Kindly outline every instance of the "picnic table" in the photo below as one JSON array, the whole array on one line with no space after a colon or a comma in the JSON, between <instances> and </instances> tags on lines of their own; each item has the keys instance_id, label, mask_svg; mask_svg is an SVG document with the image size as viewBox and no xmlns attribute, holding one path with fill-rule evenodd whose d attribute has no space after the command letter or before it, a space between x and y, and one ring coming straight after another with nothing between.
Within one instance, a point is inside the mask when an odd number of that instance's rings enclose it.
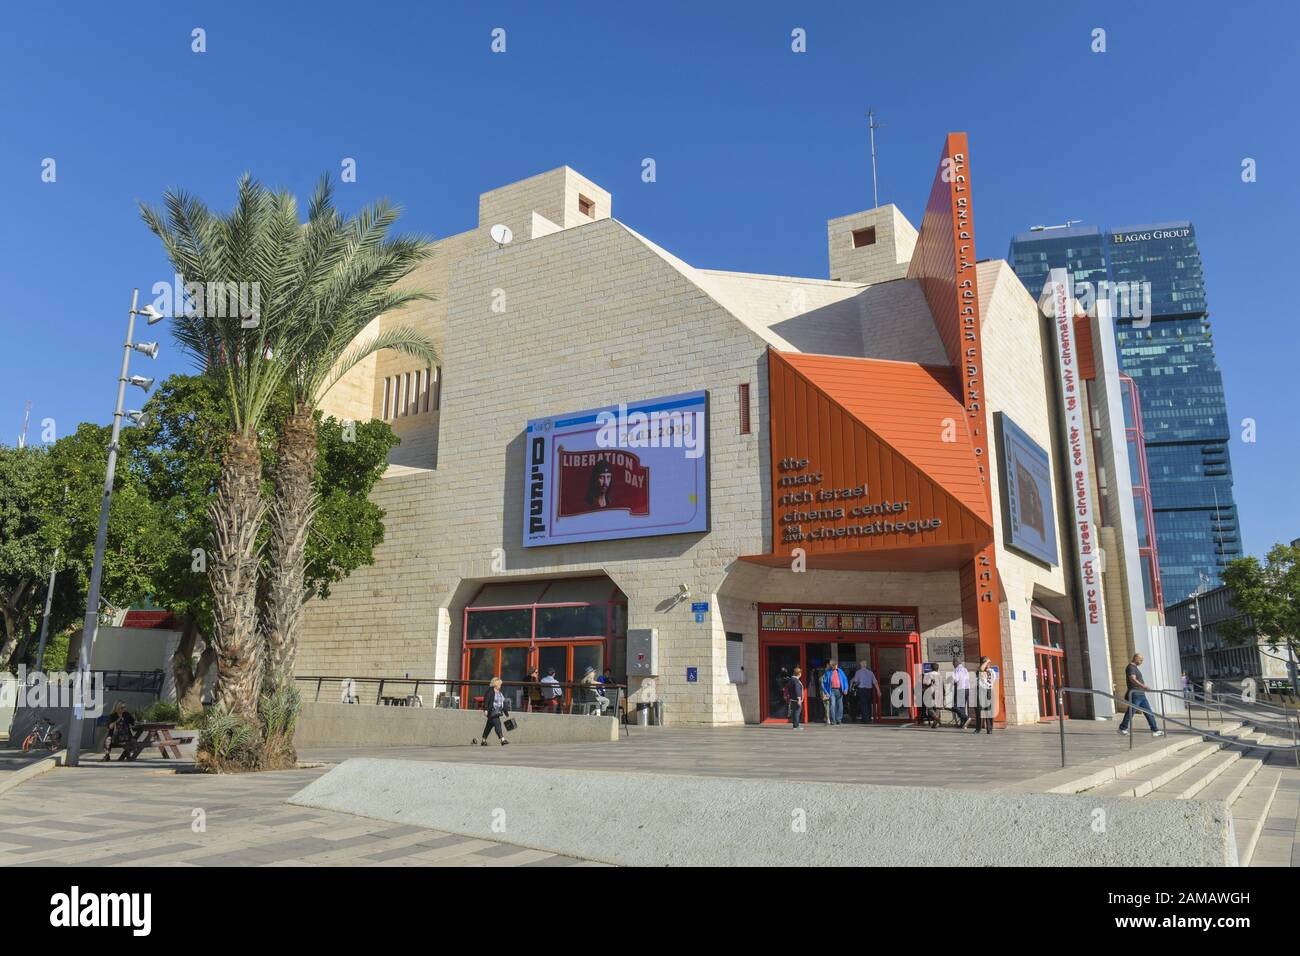
<instances>
[{"instance_id":1,"label":"picnic table","mask_svg":"<svg viewBox=\"0 0 1300 956\"><path fill-rule=\"evenodd\" d=\"M124 748L118 759L134 761L146 749L157 746L163 758L168 759L173 756L180 760L180 745L192 742L194 736L172 736L171 731L177 726L173 723L146 722L136 724L133 738L129 745Z\"/></svg>"}]
</instances>

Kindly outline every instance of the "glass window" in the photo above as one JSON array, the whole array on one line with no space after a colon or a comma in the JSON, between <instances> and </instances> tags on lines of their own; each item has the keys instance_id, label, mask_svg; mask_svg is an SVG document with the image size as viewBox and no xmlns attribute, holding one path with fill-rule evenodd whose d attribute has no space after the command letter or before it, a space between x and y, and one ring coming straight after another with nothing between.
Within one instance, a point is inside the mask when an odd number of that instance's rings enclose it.
<instances>
[{"instance_id":1,"label":"glass window","mask_svg":"<svg viewBox=\"0 0 1300 956\"><path fill-rule=\"evenodd\" d=\"M501 640L530 640L532 627L532 608L526 608L500 610L469 610L466 639L470 641Z\"/></svg>"},{"instance_id":2,"label":"glass window","mask_svg":"<svg viewBox=\"0 0 1300 956\"><path fill-rule=\"evenodd\" d=\"M554 607L537 607L537 638L561 638L605 636L608 627L607 614L607 604Z\"/></svg>"},{"instance_id":3,"label":"glass window","mask_svg":"<svg viewBox=\"0 0 1300 956\"><path fill-rule=\"evenodd\" d=\"M604 663L604 649L602 645L581 645L573 647L573 680L581 680L588 666L592 667L597 677L603 673Z\"/></svg>"},{"instance_id":4,"label":"glass window","mask_svg":"<svg viewBox=\"0 0 1300 956\"><path fill-rule=\"evenodd\" d=\"M550 669L554 667L556 679L562 682L566 682L570 680L568 668L568 646L543 646L538 649L539 677L546 677Z\"/></svg>"}]
</instances>

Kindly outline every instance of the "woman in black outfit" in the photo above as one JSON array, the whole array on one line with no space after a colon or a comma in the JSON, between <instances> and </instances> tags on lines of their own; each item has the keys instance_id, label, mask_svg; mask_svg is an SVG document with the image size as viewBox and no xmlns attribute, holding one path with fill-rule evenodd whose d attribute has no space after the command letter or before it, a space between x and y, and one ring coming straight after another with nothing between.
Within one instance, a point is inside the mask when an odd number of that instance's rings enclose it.
<instances>
[{"instance_id":1,"label":"woman in black outfit","mask_svg":"<svg viewBox=\"0 0 1300 956\"><path fill-rule=\"evenodd\" d=\"M472 745L486 745L490 731L494 729L502 745L507 745L508 741L505 737L502 722L502 718L509 715L508 704L505 696L502 691L502 681L500 677L493 677L483 697L486 720L481 739L476 738L471 741Z\"/></svg>"},{"instance_id":2,"label":"woman in black outfit","mask_svg":"<svg viewBox=\"0 0 1300 956\"><path fill-rule=\"evenodd\" d=\"M108 762L111 758L111 753L114 746L127 750L133 741L134 733L135 717L128 711L124 701L118 701L114 706L107 722L108 735L105 740L105 750L103 760Z\"/></svg>"},{"instance_id":3,"label":"woman in black outfit","mask_svg":"<svg viewBox=\"0 0 1300 956\"><path fill-rule=\"evenodd\" d=\"M976 724L973 733L978 734L983 728L988 735L993 733L994 699L994 682L995 674L992 668L991 660L986 656L980 656L977 680Z\"/></svg>"}]
</instances>

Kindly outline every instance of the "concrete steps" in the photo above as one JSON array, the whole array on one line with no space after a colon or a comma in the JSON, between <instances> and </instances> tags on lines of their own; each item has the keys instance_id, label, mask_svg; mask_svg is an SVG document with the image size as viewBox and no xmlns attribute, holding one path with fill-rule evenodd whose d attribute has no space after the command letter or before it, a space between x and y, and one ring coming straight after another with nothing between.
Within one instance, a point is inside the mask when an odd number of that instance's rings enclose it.
<instances>
[{"instance_id":1,"label":"concrete steps","mask_svg":"<svg viewBox=\"0 0 1300 956\"><path fill-rule=\"evenodd\" d=\"M1143 797L1179 778L1190 776L1196 777L1203 773L1199 766L1206 760L1222 750L1219 742L1202 742L1181 748L1169 755L1137 768L1107 784L1094 788L1088 792L1102 796Z\"/></svg>"},{"instance_id":2,"label":"concrete steps","mask_svg":"<svg viewBox=\"0 0 1300 956\"><path fill-rule=\"evenodd\" d=\"M1265 772L1276 771L1279 777L1273 800L1246 865L1276 867L1300 866L1300 771L1291 755L1274 753L1268 759Z\"/></svg>"},{"instance_id":3,"label":"concrete steps","mask_svg":"<svg viewBox=\"0 0 1300 956\"><path fill-rule=\"evenodd\" d=\"M1231 814L1238 866L1300 866L1300 771L1292 754L1266 748L1293 744L1289 731L1283 736L1257 723L1232 719L1210 729L1241 742L1235 746L1190 734L1145 743L1129 751L1041 776L1017 785L1014 790L1154 800L1193 800L1226 804Z\"/></svg>"},{"instance_id":4,"label":"concrete steps","mask_svg":"<svg viewBox=\"0 0 1300 956\"><path fill-rule=\"evenodd\" d=\"M1142 787L1143 774L1149 768L1164 761L1160 768L1152 770L1153 776L1160 778L1159 787L1211 754L1221 746L1197 735L1187 734L1161 738L1149 743L1134 746L1131 750L1058 770L1003 788L1011 792L1040 792L1070 794L1096 791L1100 788L1116 785L1113 793L1124 794L1125 788L1134 791L1141 788L1146 794L1157 787ZM1243 725L1239 722L1229 721L1223 725L1222 733L1236 736Z\"/></svg>"},{"instance_id":5,"label":"concrete steps","mask_svg":"<svg viewBox=\"0 0 1300 956\"><path fill-rule=\"evenodd\" d=\"M1202 790L1239 761L1243 754L1239 748L1224 748L1219 750L1200 764L1152 791L1147 795L1154 799L1190 799L1196 797Z\"/></svg>"},{"instance_id":6,"label":"concrete steps","mask_svg":"<svg viewBox=\"0 0 1300 956\"><path fill-rule=\"evenodd\" d=\"M1235 800L1230 804L1239 866L1249 866L1279 786L1281 771L1276 768L1264 768L1261 760L1260 769L1254 774Z\"/></svg>"}]
</instances>

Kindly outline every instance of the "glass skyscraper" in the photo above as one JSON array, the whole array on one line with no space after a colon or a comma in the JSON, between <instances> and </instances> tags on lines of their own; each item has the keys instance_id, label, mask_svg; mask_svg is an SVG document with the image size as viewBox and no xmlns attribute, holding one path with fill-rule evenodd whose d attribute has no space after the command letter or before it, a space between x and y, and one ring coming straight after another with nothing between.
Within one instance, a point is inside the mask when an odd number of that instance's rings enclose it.
<instances>
[{"instance_id":1,"label":"glass skyscraper","mask_svg":"<svg viewBox=\"0 0 1300 956\"><path fill-rule=\"evenodd\" d=\"M1190 595L1202 583L1217 585L1226 562L1243 554L1232 486L1229 431L1221 372L1216 362L1207 305L1202 263L1192 223L1181 221L1101 231L1095 227L1049 229L1016 234L1007 257L1030 293L1039 298L1051 268L1066 268L1074 280L1077 298L1086 282L1098 297L1110 290L1121 369L1134 380L1139 393L1147 458L1149 487L1164 600L1172 605Z\"/></svg>"}]
</instances>

